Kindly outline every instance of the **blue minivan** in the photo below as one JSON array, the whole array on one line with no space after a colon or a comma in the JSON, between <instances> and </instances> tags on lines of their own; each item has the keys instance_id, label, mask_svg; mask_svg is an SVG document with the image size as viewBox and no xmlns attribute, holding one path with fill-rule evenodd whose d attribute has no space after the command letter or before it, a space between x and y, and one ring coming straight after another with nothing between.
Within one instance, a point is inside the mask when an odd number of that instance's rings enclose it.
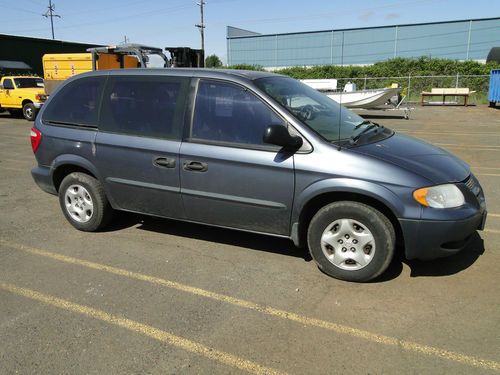
<instances>
[{"instance_id":1,"label":"blue minivan","mask_svg":"<svg viewBox=\"0 0 500 375\"><path fill-rule=\"evenodd\" d=\"M44 105L31 132L32 147L39 165L32 169L33 178L42 189L58 196L62 212L74 227L83 231L97 231L108 223L114 212L121 210L289 238L298 246L306 246L322 271L336 278L353 281L369 281L384 272L393 258L397 242L404 244L404 255L409 259L431 259L453 254L464 248L469 238L486 224L486 207L483 191L467 164L446 151L414 138L398 134L383 126L363 119L317 91L289 77L262 72L197 69L131 69L81 74L65 82Z\"/></svg>"}]
</instances>

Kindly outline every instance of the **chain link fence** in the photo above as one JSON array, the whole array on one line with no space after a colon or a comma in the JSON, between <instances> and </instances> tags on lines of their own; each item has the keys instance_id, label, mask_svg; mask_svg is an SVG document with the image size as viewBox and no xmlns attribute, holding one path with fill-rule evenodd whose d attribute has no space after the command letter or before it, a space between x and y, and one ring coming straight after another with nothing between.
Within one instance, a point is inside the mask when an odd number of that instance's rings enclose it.
<instances>
[{"instance_id":1,"label":"chain link fence","mask_svg":"<svg viewBox=\"0 0 500 375\"><path fill-rule=\"evenodd\" d=\"M358 90L389 87L393 84L398 84L402 89L401 95L406 97L405 101L409 103L419 103L421 99L421 91L431 91L432 88L468 88L477 92L472 94L469 101L470 104L488 104L489 75L458 75L426 76L413 75L394 77L375 77L353 78L337 78L337 88L342 90L347 83L355 83ZM446 101L461 103L461 98L450 97Z\"/></svg>"}]
</instances>

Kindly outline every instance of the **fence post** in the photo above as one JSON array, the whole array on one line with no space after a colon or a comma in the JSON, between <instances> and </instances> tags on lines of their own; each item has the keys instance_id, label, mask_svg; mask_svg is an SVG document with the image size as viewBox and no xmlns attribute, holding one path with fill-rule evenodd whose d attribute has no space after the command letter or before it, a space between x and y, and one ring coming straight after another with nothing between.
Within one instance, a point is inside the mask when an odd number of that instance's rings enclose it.
<instances>
[{"instance_id":1,"label":"fence post","mask_svg":"<svg viewBox=\"0 0 500 375\"><path fill-rule=\"evenodd\" d=\"M330 55L331 65L335 64L334 63L334 31L333 29L331 32L331 48L330 52L331 56Z\"/></svg>"},{"instance_id":2,"label":"fence post","mask_svg":"<svg viewBox=\"0 0 500 375\"><path fill-rule=\"evenodd\" d=\"M459 73L457 73L456 78L456 88L460 87L459 86Z\"/></svg>"},{"instance_id":3,"label":"fence post","mask_svg":"<svg viewBox=\"0 0 500 375\"><path fill-rule=\"evenodd\" d=\"M366 74L365 76L364 81L364 90L366 90L367 78Z\"/></svg>"},{"instance_id":4,"label":"fence post","mask_svg":"<svg viewBox=\"0 0 500 375\"><path fill-rule=\"evenodd\" d=\"M407 102L411 101L410 100L410 96L411 80L411 73L409 73L408 79L408 83L407 98L408 96Z\"/></svg>"},{"instance_id":5,"label":"fence post","mask_svg":"<svg viewBox=\"0 0 500 375\"><path fill-rule=\"evenodd\" d=\"M274 58L275 62L275 66L277 69L278 59L278 36L276 33L275 38L275 54Z\"/></svg>"}]
</instances>

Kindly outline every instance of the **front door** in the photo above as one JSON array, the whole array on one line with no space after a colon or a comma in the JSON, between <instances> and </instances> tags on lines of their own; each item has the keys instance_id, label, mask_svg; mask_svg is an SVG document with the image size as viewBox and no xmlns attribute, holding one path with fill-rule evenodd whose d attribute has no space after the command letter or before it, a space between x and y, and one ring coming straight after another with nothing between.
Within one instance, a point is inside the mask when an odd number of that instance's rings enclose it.
<instances>
[{"instance_id":1,"label":"front door","mask_svg":"<svg viewBox=\"0 0 500 375\"><path fill-rule=\"evenodd\" d=\"M280 151L280 147L264 144L262 140L265 128L272 124L286 126L286 122L258 97L245 88L238 85L221 81L203 80L198 83L197 95L189 137L181 146L181 192L187 219L199 222L254 231L285 235L290 235L290 219L294 190L294 178L293 155Z\"/></svg>"},{"instance_id":2,"label":"front door","mask_svg":"<svg viewBox=\"0 0 500 375\"><path fill-rule=\"evenodd\" d=\"M189 78L179 77L125 76L110 76L104 93L98 134L96 138L96 161L108 195L115 206L120 209L174 218L185 218L180 195L179 164L179 152L185 104L189 82Z\"/></svg>"},{"instance_id":3,"label":"front door","mask_svg":"<svg viewBox=\"0 0 500 375\"><path fill-rule=\"evenodd\" d=\"M3 88L0 92L1 103L4 107L9 108L13 107L15 101L12 95L14 88L12 79L4 79L3 84Z\"/></svg>"}]
</instances>

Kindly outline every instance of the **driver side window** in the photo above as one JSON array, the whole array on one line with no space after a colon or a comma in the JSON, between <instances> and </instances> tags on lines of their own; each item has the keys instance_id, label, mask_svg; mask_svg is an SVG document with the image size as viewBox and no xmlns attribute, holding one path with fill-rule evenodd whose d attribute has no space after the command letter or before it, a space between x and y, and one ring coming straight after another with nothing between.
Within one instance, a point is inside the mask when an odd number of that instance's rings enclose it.
<instances>
[{"instance_id":1,"label":"driver side window","mask_svg":"<svg viewBox=\"0 0 500 375\"><path fill-rule=\"evenodd\" d=\"M13 83L11 79L5 79L3 82L3 88L7 90L8 89L14 89Z\"/></svg>"},{"instance_id":2,"label":"driver side window","mask_svg":"<svg viewBox=\"0 0 500 375\"><path fill-rule=\"evenodd\" d=\"M228 83L212 81L200 81L196 99L191 138L199 140L204 140L253 145L264 145L263 136L266 128L270 125L281 125L286 126L286 122L260 99L241 86Z\"/></svg>"}]
</instances>

